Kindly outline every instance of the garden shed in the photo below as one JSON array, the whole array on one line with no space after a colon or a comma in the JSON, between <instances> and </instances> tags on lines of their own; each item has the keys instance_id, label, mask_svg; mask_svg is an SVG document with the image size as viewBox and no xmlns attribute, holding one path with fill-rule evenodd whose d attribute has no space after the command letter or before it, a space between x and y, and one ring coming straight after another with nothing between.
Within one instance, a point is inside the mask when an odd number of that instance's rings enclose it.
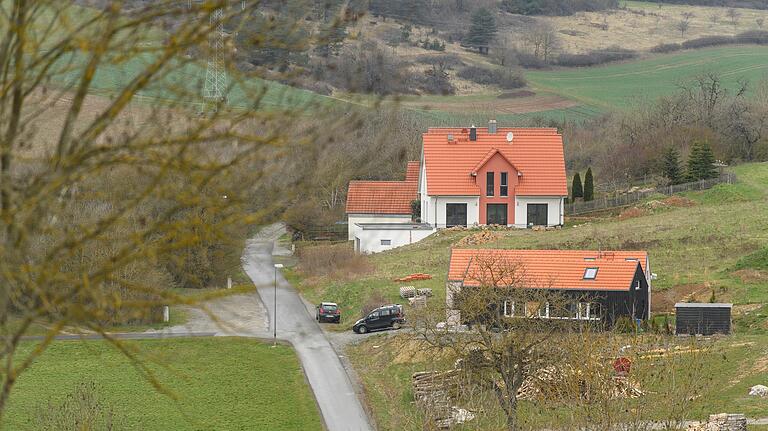
<instances>
[{"instance_id":1,"label":"garden shed","mask_svg":"<svg viewBox=\"0 0 768 431\"><path fill-rule=\"evenodd\" d=\"M676 335L710 335L718 333L723 334L730 334L731 330L731 320L732 304L728 303L678 303L675 305L676 313Z\"/></svg>"}]
</instances>

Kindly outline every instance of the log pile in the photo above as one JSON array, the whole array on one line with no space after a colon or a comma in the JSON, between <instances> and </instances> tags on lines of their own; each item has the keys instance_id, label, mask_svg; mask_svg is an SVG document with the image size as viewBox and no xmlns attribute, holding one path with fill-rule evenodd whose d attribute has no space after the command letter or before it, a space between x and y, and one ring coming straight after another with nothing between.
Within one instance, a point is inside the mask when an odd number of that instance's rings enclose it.
<instances>
[{"instance_id":1,"label":"log pile","mask_svg":"<svg viewBox=\"0 0 768 431\"><path fill-rule=\"evenodd\" d=\"M458 388L458 378L459 370L454 369L445 372L431 371L417 372L412 375L412 382L414 393L415 402L435 424L437 426L442 429L449 428L454 422L454 417L452 405L453 394L455 394Z\"/></svg>"}]
</instances>

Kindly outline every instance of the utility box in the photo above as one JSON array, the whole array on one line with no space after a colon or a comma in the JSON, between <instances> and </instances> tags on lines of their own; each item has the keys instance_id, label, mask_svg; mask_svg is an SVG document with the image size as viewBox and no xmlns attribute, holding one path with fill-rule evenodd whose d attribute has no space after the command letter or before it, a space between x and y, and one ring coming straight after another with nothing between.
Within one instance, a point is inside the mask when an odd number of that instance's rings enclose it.
<instances>
[{"instance_id":1,"label":"utility box","mask_svg":"<svg viewBox=\"0 0 768 431\"><path fill-rule=\"evenodd\" d=\"M722 334L730 334L731 330L731 315L733 304L727 303L675 303L676 315L676 335L712 335L717 333Z\"/></svg>"}]
</instances>

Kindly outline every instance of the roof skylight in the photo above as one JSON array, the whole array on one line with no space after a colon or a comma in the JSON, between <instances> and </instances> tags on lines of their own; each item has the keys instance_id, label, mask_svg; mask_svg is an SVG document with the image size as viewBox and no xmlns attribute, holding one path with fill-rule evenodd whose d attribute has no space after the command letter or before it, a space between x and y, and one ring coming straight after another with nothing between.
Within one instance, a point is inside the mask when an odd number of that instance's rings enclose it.
<instances>
[{"instance_id":1,"label":"roof skylight","mask_svg":"<svg viewBox=\"0 0 768 431\"><path fill-rule=\"evenodd\" d=\"M583 278L591 280L595 279L597 274L598 268L592 267L588 268L586 268L584 274Z\"/></svg>"}]
</instances>

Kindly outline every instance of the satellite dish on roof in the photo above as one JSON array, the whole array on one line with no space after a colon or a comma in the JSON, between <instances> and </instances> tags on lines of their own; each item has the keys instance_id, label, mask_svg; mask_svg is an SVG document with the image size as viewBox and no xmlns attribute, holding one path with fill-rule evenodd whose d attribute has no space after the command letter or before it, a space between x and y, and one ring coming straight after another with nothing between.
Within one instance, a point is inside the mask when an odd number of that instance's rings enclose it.
<instances>
[{"instance_id":1,"label":"satellite dish on roof","mask_svg":"<svg viewBox=\"0 0 768 431\"><path fill-rule=\"evenodd\" d=\"M508 142L512 142L513 138L513 134L512 132L508 132L506 135L506 141Z\"/></svg>"}]
</instances>

